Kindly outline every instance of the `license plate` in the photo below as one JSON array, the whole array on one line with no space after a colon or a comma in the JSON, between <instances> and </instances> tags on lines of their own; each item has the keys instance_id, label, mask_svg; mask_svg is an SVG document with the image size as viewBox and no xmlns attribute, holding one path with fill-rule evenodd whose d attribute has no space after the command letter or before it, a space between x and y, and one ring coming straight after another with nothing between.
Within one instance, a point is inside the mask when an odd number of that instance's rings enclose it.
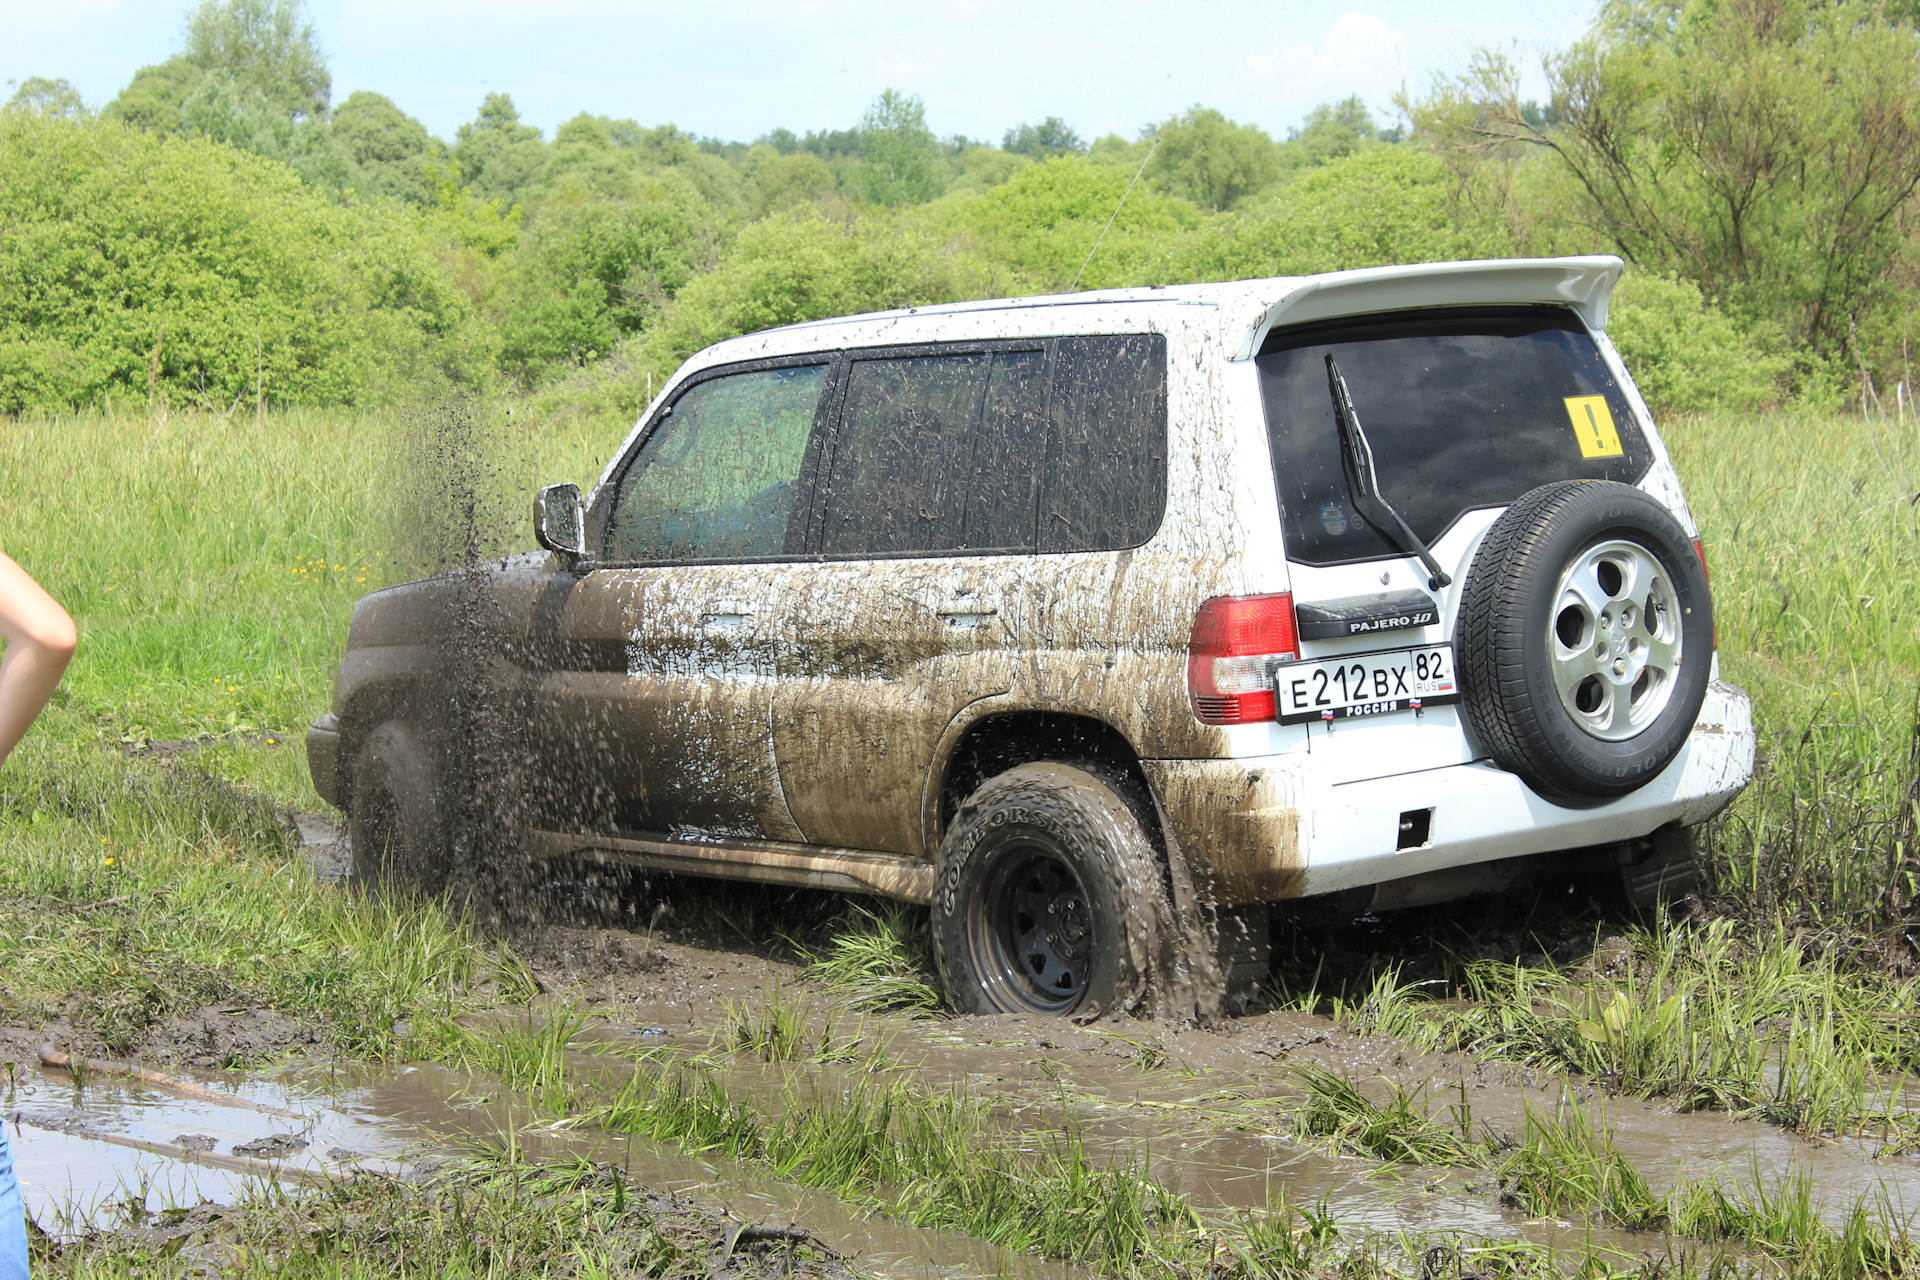
<instances>
[{"instance_id":1,"label":"license plate","mask_svg":"<svg viewBox=\"0 0 1920 1280\"><path fill-rule=\"evenodd\" d=\"M1356 655L1345 658L1282 664L1275 673L1278 719L1283 724L1362 717L1420 708L1459 700L1451 644L1437 644L1408 649Z\"/></svg>"}]
</instances>

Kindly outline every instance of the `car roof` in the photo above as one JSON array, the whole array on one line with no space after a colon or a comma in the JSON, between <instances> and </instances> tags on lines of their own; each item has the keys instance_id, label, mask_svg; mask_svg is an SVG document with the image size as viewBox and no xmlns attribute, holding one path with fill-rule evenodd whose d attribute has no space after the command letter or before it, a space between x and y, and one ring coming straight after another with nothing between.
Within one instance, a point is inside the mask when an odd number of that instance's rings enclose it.
<instances>
[{"instance_id":1,"label":"car roof","mask_svg":"<svg viewBox=\"0 0 1920 1280\"><path fill-rule=\"evenodd\" d=\"M692 363L703 365L822 349L1009 336L1032 337L1071 332L1138 332L1161 328L1170 309L1200 307L1219 309L1231 360L1251 359L1272 327L1344 316L1420 307L1499 304L1555 304L1572 307L1593 330L1605 329L1610 295L1624 265L1617 256L1485 260L1399 265L1311 275L1216 283L1095 290L1065 294L946 303L803 322L727 340L705 350Z\"/></svg>"}]
</instances>

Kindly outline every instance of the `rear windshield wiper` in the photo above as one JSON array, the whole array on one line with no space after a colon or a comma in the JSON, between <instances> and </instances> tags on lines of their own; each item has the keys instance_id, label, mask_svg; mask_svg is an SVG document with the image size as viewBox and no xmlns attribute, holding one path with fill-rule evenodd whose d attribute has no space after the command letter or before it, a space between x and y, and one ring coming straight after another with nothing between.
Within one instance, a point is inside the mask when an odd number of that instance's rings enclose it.
<instances>
[{"instance_id":1,"label":"rear windshield wiper","mask_svg":"<svg viewBox=\"0 0 1920 1280\"><path fill-rule=\"evenodd\" d=\"M1346 383L1330 352L1325 356L1337 426L1346 460L1351 495L1357 510L1366 498L1389 516L1399 535L1397 539L1402 549L1414 552L1430 572L1429 587L1436 590L1451 584L1452 578L1444 572L1430 550L1379 491L1371 448L1361 425Z\"/></svg>"}]
</instances>

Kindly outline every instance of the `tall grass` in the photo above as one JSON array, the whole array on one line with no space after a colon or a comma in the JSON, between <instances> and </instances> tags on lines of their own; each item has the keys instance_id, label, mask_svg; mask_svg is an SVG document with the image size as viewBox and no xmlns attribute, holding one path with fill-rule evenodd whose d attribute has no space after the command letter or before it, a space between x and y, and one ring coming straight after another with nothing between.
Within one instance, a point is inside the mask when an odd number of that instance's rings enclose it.
<instances>
[{"instance_id":1,"label":"tall grass","mask_svg":"<svg viewBox=\"0 0 1920 1280\"><path fill-rule=\"evenodd\" d=\"M498 545L531 547L526 487L543 480L588 479L619 441L606 427L579 423L557 432L512 427L502 411L484 406L431 406L384 416L311 410L278 411L262 420L206 414L89 414L11 419L0 433L0 548L28 567L77 618L82 642L59 701L78 718L65 727L86 737L176 739L241 727L297 731L326 707L352 604L369 591L424 567L417 528L448 481L434 470L470 464L489 504L491 534ZM463 412L474 459L459 459L436 443Z\"/></svg>"},{"instance_id":2,"label":"tall grass","mask_svg":"<svg viewBox=\"0 0 1920 1280\"><path fill-rule=\"evenodd\" d=\"M464 1001L484 953L469 927L430 904L370 900L318 883L272 805L257 793L198 770L134 760L68 743L53 743L8 768L0 801L0 966L8 975L0 1006L10 1022L34 1026L62 1013L117 1054L131 1053L166 1019L208 1005L257 1004L315 1018L334 1043L347 1051L378 1056L393 1051L393 1025L423 1009L449 1010Z\"/></svg>"},{"instance_id":3,"label":"tall grass","mask_svg":"<svg viewBox=\"0 0 1920 1280\"><path fill-rule=\"evenodd\" d=\"M1712 570L1722 673L1754 694L1764 762L1759 778L1713 833L1709 847L1724 907L1768 921L1782 916L1833 930L1856 951L1898 939L1903 927L1920 921L1920 632L1920 423L1787 412L1762 416L1709 415L1672 420L1664 429L1700 528Z\"/></svg>"}]
</instances>

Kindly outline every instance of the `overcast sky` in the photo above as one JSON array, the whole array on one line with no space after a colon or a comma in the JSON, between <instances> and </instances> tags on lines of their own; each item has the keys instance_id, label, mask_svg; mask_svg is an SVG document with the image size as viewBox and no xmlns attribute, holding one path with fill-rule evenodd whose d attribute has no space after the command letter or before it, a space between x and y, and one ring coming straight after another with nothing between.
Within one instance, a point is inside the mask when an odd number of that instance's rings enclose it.
<instances>
[{"instance_id":1,"label":"overcast sky","mask_svg":"<svg viewBox=\"0 0 1920 1280\"><path fill-rule=\"evenodd\" d=\"M579 111L680 127L701 135L748 141L776 126L807 130L851 127L882 88L920 95L935 133L996 141L1012 125L1057 114L1087 139L1112 131L1132 137L1141 126L1201 102L1281 137L1316 104L1358 93L1385 122L1394 90L1464 69L1474 49L1492 44L1517 53L1529 70L1529 92L1540 95L1539 56L1578 37L1598 9L1594 0L1558 4L1527 0L1374 0L1349 9L1279 0L1155 3L1137 0L960 0L938 5L899 0L723 0L668 4L603 0L309 0L309 12L330 65L336 104L360 88L382 92L448 140L488 92L508 91L526 120L547 132ZM0 82L36 75L67 78L95 108L110 100L138 68L176 53L188 3L177 0L0 0Z\"/></svg>"}]
</instances>

